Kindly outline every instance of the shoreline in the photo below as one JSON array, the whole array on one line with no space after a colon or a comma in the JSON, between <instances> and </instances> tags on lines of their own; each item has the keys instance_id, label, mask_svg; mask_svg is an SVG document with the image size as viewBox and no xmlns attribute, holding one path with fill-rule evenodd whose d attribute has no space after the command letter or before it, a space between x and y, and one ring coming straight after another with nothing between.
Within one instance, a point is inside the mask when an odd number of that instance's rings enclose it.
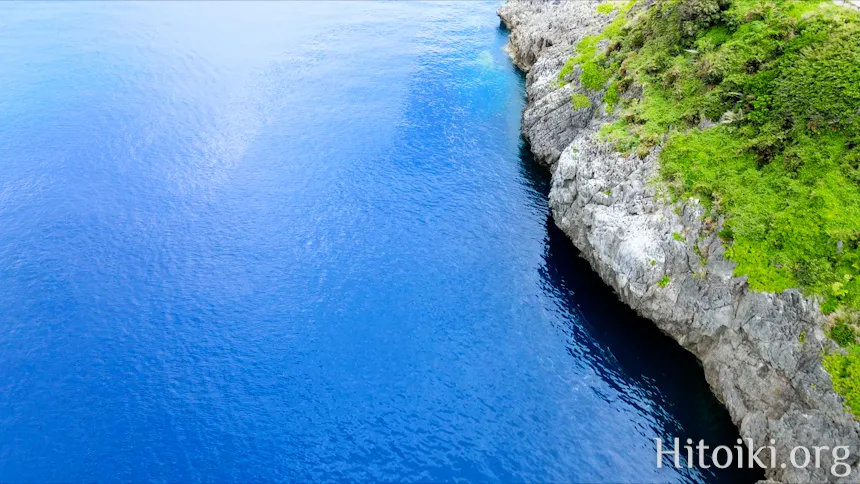
<instances>
[{"instance_id":1,"label":"shoreline","mask_svg":"<svg viewBox=\"0 0 860 484\"><path fill-rule=\"evenodd\" d=\"M694 200L674 204L662 199L656 183L659 147L642 160L617 154L599 139L597 131L613 117L603 114L600 92L591 96L591 108L574 110L569 103L578 81L561 87L554 82L578 39L596 33L614 17L597 13L598 1L553 2L509 0L498 13L510 34L507 49L515 64L526 73L527 102L522 119L522 132L538 162L553 174L549 202L554 221L620 299L701 360L710 389L727 408L742 437L766 446L772 439L779 462L788 462L792 449L798 446L849 446L852 474L840 479L830 474L830 454L823 455L820 468L765 468L767 478L787 482L857 482L860 477L860 426L844 408L821 361L821 352L834 344L824 334L824 317L816 303L794 289L775 294L751 292L745 278L733 276L734 264L724 258L724 248L714 229L702 225L703 208Z\"/></svg>"}]
</instances>

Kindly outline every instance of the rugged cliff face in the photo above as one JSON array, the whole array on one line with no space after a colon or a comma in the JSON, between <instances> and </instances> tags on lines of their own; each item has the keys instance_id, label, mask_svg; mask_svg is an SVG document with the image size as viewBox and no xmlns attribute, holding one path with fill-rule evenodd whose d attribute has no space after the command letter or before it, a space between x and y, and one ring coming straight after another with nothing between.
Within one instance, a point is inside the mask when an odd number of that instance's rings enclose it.
<instances>
[{"instance_id":1,"label":"rugged cliff face","mask_svg":"<svg viewBox=\"0 0 860 484\"><path fill-rule=\"evenodd\" d=\"M522 129L535 155L553 174L549 204L556 222L620 299L656 324L701 360L710 386L729 411L744 438L752 438L757 445L773 445L778 453L776 466L765 471L769 478L786 482L859 482L857 463L860 456L860 428L844 407L820 361L823 352L834 348L823 332L824 317L815 303L794 290L775 294L751 292L744 278L733 277L734 264L724 258L724 248L713 227L703 227L701 206L693 200L677 205L660 196L657 148L644 159L617 154L601 141L597 132L610 118L603 114L599 93L593 95L591 108L574 110L570 102L578 82L559 87L556 78L579 38L598 32L612 17L597 13L595 1L509 0L498 13L511 32L508 50L516 65L527 72L528 104L523 114ZM850 446L852 474L842 480L831 474L832 452L821 452L821 467L795 468L789 464L791 451L795 446ZM635 87L623 95L638 96ZM634 8L647 8L647 0Z\"/></svg>"}]
</instances>

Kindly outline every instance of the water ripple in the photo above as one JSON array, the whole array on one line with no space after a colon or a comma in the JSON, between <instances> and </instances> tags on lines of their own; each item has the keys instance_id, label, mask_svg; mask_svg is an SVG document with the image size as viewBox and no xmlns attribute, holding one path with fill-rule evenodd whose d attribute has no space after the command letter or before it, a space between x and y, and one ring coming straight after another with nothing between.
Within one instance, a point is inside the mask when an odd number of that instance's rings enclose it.
<instances>
[{"instance_id":1,"label":"water ripple","mask_svg":"<svg viewBox=\"0 0 860 484\"><path fill-rule=\"evenodd\" d=\"M709 392L695 360L617 302L547 217L547 175L537 168L518 136L524 79L507 60L493 2L202 2L6 3L0 19L0 160L0 427L0 482L261 482L266 481L735 482L751 476L654 469L653 438L675 436L730 443L737 436L726 414Z\"/></svg>"}]
</instances>

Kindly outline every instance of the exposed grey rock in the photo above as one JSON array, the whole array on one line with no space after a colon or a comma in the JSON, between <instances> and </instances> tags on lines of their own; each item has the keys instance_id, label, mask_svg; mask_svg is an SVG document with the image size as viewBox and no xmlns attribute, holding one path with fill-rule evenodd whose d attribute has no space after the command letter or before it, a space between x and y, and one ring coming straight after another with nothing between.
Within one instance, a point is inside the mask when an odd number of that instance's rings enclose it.
<instances>
[{"instance_id":1,"label":"exposed grey rock","mask_svg":"<svg viewBox=\"0 0 860 484\"><path fill-rule=\"evenodd\" d=\"M857 463L860 456L860 426L845 410L821 362L822 351L835 348L823 331L825 320L816 303L794 289L776 294L751 292L744 277L733 277L734 264L724 258L724 245L717 235L720 221L703 221L703 208L695 199L674 205L660 195L657 148L643 159L622 156L600 141L597 131L609 120L600 104L600 93L591 95L591 108L574 110L569 99L574 92L582 92L575 78L562 88L556 78L580 38L597 32L612 19L595 12L596 1L551 2L509 0L498 13L511 32L508 50L517 65L527 72L528 103L523 114L522 130L535 155L553 174L549 204L555 221L619 298L701 359L709 385L728 410L743 436L764 447L773 439L778 462L787 464L794 446L850 446L852 474L841 480L830 474L831 452L821 452L822 464L819 468L796 469L791 466L766 469L767 478L790 483L825 482L859 482ZM659 283L666 275L670 280L663 288Z\"/></svg>"},{"instance_id":2,"label":"exposed grey rock","mask_svg":"<svg viewBox=\"0 0 860 484\"><path fill-rule=\"evenodd\" d=\"M544 0L531 0L517 3L505 3L498 12L510 32L508 51L516 65L527 73L528 95L529 101L522 118L522 128L530 142L532 150L540 163L550 166L556 162L564 149L573 139L576 133L588 124L595 108L576 111L570 109L572 96L578 87L578 80L562 87L558 86L558 74L581 38L600 30L611 21L611 16L591 15L600 2L590 0L562 2L552 2Z\"/></svg>"}]
</instances>

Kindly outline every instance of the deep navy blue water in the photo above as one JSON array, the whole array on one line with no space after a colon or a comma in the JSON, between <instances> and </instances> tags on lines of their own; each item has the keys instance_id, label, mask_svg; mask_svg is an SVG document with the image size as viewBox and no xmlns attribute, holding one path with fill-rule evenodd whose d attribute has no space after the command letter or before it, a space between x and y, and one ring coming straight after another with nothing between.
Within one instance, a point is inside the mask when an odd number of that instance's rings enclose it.
<instances>
[{"instance_id":1,"label":"deep navy blue water","mask_svg":"<svg viewBox=\"0 0 860 484\"><path fill-rule=\"evenodd\" d=\"M656 468L654 437L706 438L710 443L733 443L737 435L726 413L709 391L697 361L617 302L547 218L547 177L533 162L518 135L524 80L501 51L507 39L494 13L498 3L110 2L2 3L0 22L0 482L525 481L529 482L622 481L733 482L748 475Z\"/></svg>"}]
</instances>

